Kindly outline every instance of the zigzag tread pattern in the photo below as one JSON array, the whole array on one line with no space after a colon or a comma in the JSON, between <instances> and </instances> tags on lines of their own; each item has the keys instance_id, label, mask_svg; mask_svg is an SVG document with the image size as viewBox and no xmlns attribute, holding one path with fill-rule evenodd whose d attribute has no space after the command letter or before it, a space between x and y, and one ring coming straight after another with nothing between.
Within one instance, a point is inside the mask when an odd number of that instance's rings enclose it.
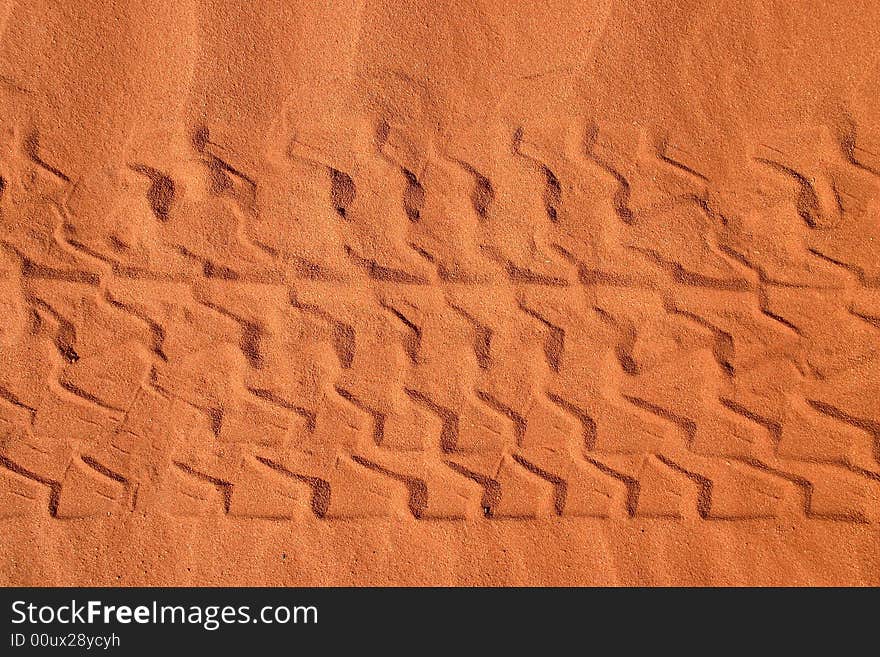
<instances>
[{"instance_id":1,"label":"zigzag tread pattern","mask_svg":"<svg viewBox=\"0 0 880 657\"><path fill-rule=\"evenodd\" d=\"M516 128L482 167L431 151L417 152L401 132L383 125L344 157L289 150L245 172L200 129L188 146L160 161L133 159L101 182L104 205L74 203L95 181L70 182L62 163L47 164L34 134L13 143L2 155L0 197L0 518L42 514L61 520L138 513L293 520L309 513L325 520L385 516L445 520L584 516L624 520L635 517L735 521L792 516L852 523L880 521L880 215L878 170L867 154L822 126L759 144L723 171L694 149L625 125L574 125L558 139Z\"/></svg>"}]
</instances>

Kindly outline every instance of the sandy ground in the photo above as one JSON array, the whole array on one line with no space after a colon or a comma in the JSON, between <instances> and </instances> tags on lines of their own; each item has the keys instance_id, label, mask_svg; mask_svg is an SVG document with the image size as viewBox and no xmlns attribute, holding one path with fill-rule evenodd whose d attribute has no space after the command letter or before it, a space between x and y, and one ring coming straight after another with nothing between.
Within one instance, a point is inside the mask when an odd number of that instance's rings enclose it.
<instances>
[{"instance_id":1,"label":"sandy ground","mask_svg":"<svg viewBox=\"0 0 880 657\"><path fill-rule=\"evenodd\" d=\"M529 584L880 584L880 77L880 4L873 2L551 0L543 3L445 0L232 3L195 0L41 2L0 3L0 584L238 585Z\"/></svg>"}]
</instances>

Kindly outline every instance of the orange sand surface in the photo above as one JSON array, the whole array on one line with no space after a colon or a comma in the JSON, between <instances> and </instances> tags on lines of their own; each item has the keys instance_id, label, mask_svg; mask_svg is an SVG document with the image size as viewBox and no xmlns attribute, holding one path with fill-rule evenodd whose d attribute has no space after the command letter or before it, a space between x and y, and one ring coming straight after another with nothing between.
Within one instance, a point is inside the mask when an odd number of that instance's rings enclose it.
<instances>
[{"instance_id":1,"label":"orange sand surface","mask_svg":"<svg viewBox=\"0 0 880 657\"><path fill-rule=\"evenodd\" d=\"M686 584L880 584L880 4L875 1L657 0L226 2L207 0L0 2L0 583L85 585Z\"/></svg>"}]
</instances>

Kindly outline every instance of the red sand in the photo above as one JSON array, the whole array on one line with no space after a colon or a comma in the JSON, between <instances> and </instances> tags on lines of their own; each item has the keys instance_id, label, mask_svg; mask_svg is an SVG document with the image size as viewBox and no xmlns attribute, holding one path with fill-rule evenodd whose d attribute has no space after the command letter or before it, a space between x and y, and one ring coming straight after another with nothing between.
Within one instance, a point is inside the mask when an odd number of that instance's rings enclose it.
<instances>
[{"instance_id":1,"label":"red sand","mask_svg":"<svg viewBox=\"0 0 880 657\"><path fill-rule=\"evenodd\" d=\"M241 11L209 0L3 3L0 13L0 354L0 583L85 585L576 584L880 584L880 107L880 6L877 2L636 1L471 2L346 0L332 3L253 2Z\"/></svg>"}]
</instances>

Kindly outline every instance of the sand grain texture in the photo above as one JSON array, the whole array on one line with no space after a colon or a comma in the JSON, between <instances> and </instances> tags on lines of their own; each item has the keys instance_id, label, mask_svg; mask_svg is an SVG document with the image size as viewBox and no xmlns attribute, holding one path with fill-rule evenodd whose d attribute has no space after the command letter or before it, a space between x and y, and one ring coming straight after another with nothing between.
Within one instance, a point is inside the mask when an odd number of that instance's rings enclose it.
<instances>
[{"instance_id":1,"label":"sand grain texture","mask_svg":"<svg viewBox=\"0 0 880 657\"><path fill-rule=\"evenodd\" d=\"M5 2L0 10L0 580L6 585L880 584L880 89L879 6L876 2L824 2L555 0L544 3L473 1L131 2Z\"/></svg>"}]
</instances>

